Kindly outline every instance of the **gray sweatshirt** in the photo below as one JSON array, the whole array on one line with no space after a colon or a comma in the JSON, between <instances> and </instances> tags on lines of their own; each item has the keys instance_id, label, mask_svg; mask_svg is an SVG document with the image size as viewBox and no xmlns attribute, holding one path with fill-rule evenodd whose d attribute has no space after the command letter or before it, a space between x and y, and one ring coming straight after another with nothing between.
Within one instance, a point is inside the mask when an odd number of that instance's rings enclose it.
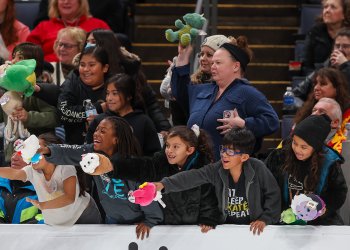
<instances>
[{"instance_id":1,"label":"gray sweatshirt","mask_svg":"<svg viewBox=\"0 0 350 250\"><path fill-rule=\"evenodd\" d=\"M271 173L261 161L254 158L250 158L245 162L243 164L243 172L245 176L245 181L246 195L248 202L250 217L250 221L260 220L264 221L267 225L276 223L280 220L281 204L280 190L275 179ZM186 171L176 174L170 177L163 178L161 182L164 186L165 193L183 191L206 183L210 183L214 185L219 204L219 208L222 213L222 223L224 223L227 215L226 209L228 204L228 194L229 178L232 178L228 170L223 169L221 161L204 166L203 168Z\"/></svg>"}]
</instances>

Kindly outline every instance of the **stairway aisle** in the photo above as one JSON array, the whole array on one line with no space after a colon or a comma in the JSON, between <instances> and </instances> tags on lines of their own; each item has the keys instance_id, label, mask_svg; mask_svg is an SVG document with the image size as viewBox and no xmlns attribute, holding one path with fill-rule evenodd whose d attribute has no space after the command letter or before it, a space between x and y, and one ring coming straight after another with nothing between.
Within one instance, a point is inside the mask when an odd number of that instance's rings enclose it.
<instances>
[{"instance_id":1,"label":"stairway aisle","mask_svg":"<svg viewBox=\"0 0 350 250\"><path fill-rule=\"evenodd\" d=\"M297 32L299 16L297 1L293 0L218 0L218 34L235 36L244 35L248 37L248 42L254 53L254 58L248 67L246 76L256 88L264 93L281 118L282 96L290 82L288 63L294 56L294 41L292 35ZM168 43L164 36L164 31L168 28L176 29L174 25L175 20L190 12L194 12L196 1L192 0L147 0L136 5L134 43L133 41L134 52L142 58L144 70L149 81L159 95L159 87L168 66L167 61L177 54L177 44ZM262 152L271 147L275 147L281 139L280 130L264 140ZM162 101L160 94L159 100Z\"/></svg>"}]
</instances>

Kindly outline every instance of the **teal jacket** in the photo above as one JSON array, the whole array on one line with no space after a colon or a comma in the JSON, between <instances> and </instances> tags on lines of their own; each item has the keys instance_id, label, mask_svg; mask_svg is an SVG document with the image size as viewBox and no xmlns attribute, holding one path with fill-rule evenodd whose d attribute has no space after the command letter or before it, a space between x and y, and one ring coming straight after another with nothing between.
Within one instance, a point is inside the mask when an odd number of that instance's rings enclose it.
<instances>
[{"instance_id":1,"label":"teal jacket","mask_svg":"<svg viewBox=\"0 0 350 250\"><path fill-rule=\"evenodd\" d=\"M32 184L26 182L26 183L14 181L0 177L0 223L7 223L18 224L22 223L39 224L43 224L44 222L41 214L39 210L34 206L30 203L26 201L26 197L33 199L38 200L36 193Z\"/></svg>"}]
</instances>

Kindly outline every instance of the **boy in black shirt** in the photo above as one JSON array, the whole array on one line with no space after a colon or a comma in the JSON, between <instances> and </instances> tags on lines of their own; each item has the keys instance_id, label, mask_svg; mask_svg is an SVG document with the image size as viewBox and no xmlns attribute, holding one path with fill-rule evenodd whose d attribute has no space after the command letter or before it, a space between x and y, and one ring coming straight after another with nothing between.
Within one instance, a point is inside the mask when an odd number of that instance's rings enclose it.
<instances>
[{"instance_id":1,"label":"boy in black shirt","mask_svg":"<svg viewBox=\"0 0 350 250\"><path fill-rule=\"evenodd\" d=\"M277 223L280 217L280 191L276 181L271 173L261 161L250 157L250 154L254 148L255 140L253 133L245 128L236 128L227 133L223 139L223 144L220 148L221 160L215 163L206 166L202 168L188 171L164 178L161 182L155 183L158 191L164 188L165 193L186 190L207 183L212 183L215 187L216 195L218 199L219 207L222 213L221 223L236 224L250 224L250 230L254 233L260 234L266 225Z\"/></svg>"}]
</instances>

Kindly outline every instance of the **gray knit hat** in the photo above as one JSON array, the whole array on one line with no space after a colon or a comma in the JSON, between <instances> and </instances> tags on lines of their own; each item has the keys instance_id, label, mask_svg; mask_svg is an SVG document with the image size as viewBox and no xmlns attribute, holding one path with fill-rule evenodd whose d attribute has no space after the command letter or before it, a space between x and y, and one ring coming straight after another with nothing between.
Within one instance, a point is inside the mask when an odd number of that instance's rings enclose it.
<instances>
[{"instance_id":1,"label":"gray knit hat","mask_svg":"<svg viewBox=\"0 0 350 250\"><path fill-rule=\"evenodd\" d=\"M230 41L230 39L223 35L215 35L207 37L206 37L201 46L207 46L214 50L214 51L218 50L221 46L221 45L225 43L229 43Z\"/></svg>"}]
</instances>

